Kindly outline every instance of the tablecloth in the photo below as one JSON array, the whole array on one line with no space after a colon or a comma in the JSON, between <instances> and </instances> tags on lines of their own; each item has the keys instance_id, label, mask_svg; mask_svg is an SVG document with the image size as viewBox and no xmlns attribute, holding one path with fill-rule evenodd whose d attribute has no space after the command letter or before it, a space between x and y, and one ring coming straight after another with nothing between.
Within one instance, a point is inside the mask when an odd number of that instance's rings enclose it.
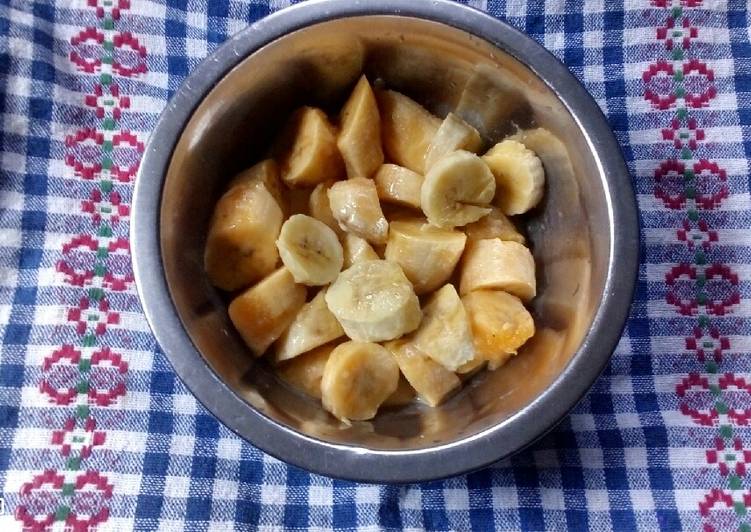
<instances>
[{"instance_id":1,"label":"tablecloth","mask_svg":"<svg viewBox=\"0 0 751 532\"><path fill-rule=\"evenodd\" d=\"M619 140L637 192L641 219L641 264L631 316L611 362L590 393L558 428L525 452L480 471L442 481L401 486L366 485L329 479L285 465L239 439L204 409L177 378L153 338L140 309L130 265L128 232L130 196L140 157L159 112L187 74L230 35L290 2L286 0L230 1L81 0L60 2L5 0L0 1L0 401L0 530L297 530L544 530L751 530L751 374L751 248L749 178L751 151L751 48L747 4L739 0L520 1L476 0L469 2L531 35L566 63L600 104Z\"/></svg>"}]
</instances>

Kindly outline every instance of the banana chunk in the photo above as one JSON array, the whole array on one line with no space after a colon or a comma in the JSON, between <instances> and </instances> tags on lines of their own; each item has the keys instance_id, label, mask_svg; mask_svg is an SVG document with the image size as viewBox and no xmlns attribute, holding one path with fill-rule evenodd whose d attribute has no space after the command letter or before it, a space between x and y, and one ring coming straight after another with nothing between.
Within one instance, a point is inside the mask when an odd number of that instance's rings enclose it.
<instances>
[{"instance_id":1,"label":"banana chunk","mask_svg":"<svg viewBox=\"0 0 751 532\"><path fill-rule=\"evenodd\" d=\"M331 353L325 367L321 383L322 403L325 409L344 422L352 420L365 420L373 418L381 404L397 389L399 378L399 368L388 350L378 344L372 343L350 341L337 346Z\"/></svg>"},{"instance_id":2,"label":"banana chunk","mask_svg":"<svg viewBox=\"0 0 751 532\"><path fill-rule=\"evenodd\" d=\"M310 215L328 226L339 236L343 235L344 231L340 227L338 223L334 217L330 207L328 196L328 190L333 183L319 183L310 194L308 204L308 211Z\"/></svg>"},{"instance_id":3,"label":"banana chunk","mask_svg":"<svg viewBox=\"0 0 751 532\"><path fill-rule=\"evenodd\" d=\"M319 292L312 300L300 308L290 325L276 342L275 346L277 363L288 360L336 339L344 335L344 331L335 317L329 310L324 299L325 289Z\"/></svg>"},{"instance_id":4,"label":"banana chunk","mask_svg":"<svg viewBox=\"0 0 751 532\"><path fill-rule=\"evenodd\" d=\"M287 328L293 320L300 307L305 303L306 293L305 287L295 283L293 276L286 268L282 267L271 274L258 283L235 298L229 305L229 316L233 324L255 356L261 356L268 348Z\"/></svg>"},{"instance_id":5,"label":"banana chunk","mask_svg":"<svg viewBox=\"0 0 751 532\"><path fill-rule=\"evenodd\" d=\"M518 297L523 301L528 301L536 296L535 264L533 257L528 248L516 242L497 239L479 240L468 245L465 253L461 270L460 287L460 293L463 295L475 290L484 289L501 289Z\"/></svg>"},{"instance_id":6,"label":"banana chunk","mask_svg":"<svg viewBox=\"0 0 751 532\"><path fill-rule=\"evenodd\" d=\"M438 227L451 228L468 224L476 221L490 212L489 204L494 197L496 184L493 174L480 157L467 151L458 150L442 158L428 171L421 189L421 206L430 223Z\"/></svg>"},{"instance_id":7,"label":"banana chunk","mask_svg":"<svg viewBox=\"0 0 751 532\"><path fill-rule=\"evenodd\" d=\"M432 140L441 125L441 121L416 102L408 97L395 91L383 90L376 93L381 119L381 131L384 151L390 160L419 174L424 174L425 166L425 156Z\"/></svg>"},{"instance_id":8,"label":"banana chunk","mask_svg":"<svg viewBox=\"0 0 751 532\"><path fill-rule=\"evenodd\" d=\"M255 181L247 184L237 184L228 190L220 199L216 205L209 229L204 254L204 267L213 285L225 290L230 291L246 287L273 271L278 260L278 254L274 241L279 233L283 217L282 209L263 183Z\"/></svg>"},{"instance_id":9,"label":"banana chunk","mask_svg":"<svg viewBox=\"0 0 751 532\"><path fill-rule=\"evenodd\" d=\"M434 407L438 405L453 391L461 385L460 379L452 372L426 355L410 342L402 340L397 340L384 344L394 357L402 373L409 383L427 404Z\"/></svg>"},{"instance_id":10,"label":"banana chunk","mask_svg":"<svg viewBox=\"0 0 751 532\"><path fill-rule=\"evenodd\" d=\"M449 113L441 124L430 144L425 156L425 170L427 171L441 158L456 150L464 150L472 152L477 152L480 148L482 144L482 140L478 131L458 116L453 113Z\"/></svg>"},{"instance_id":11,"label":"banana chunk","mask_svg":"<svg viewBox=\"0 0 751 532\"><path fill-rule=\"evenodd\" d=\"M334 344L326 344L298 356L279 365L277 369L280 376L284 381L301 390L309 396L319 399L321 398L321 382L325 366L328 359L335 346Z\"/></svg>"},{"instance_id":12,"label":"banana chunk","mask_svg":"<svg viewBox=\"0 0 751 532\"><path fill-rule=\"evenodd\" d=\"M517 297L499 290L478 290L466 294L461 298L470 321L475 347L477 354L475 361L487 361L489 370L495 370L506 362L511 356L515 355L521 346L534 335L535 328L532 316Z\"/></svg>"},{"instance_id":13,"label":"banana chunk","mask_svg":"<svg viewBox=\"0 0 751 532\"><path fill-rule=\"evenodd\" d=\"M311 286L325 285L331 282L338 276L343 264L343 253L341 245L334 231L320 221L306 215L299 214L291 216L282 226L277 243L281 260L294 277L295 282Z\"/></svg>"},{"instance_id":14,"label":"banana chunk","mask_svg":"<svg viewBox=\"0 0 751 532\"><path fill-rule=\"evenodd\" d=\"M416 395L416 391L402 375L400 375L399 382L396 390L383 402L381 406L386 407L402 407L411 403L414 399Z\"/></svg>"},{"instance_id":15,"label":"banana chunk","mask_svg":"<svg viewBox=\"0 0 751 532\"><path fill-rule=\"evenodd\" d=\"M414 330L419 326L422 316L418 299L410 282L396 263L382 260L370 260L356 263L348 269L342 272L326 292L325 299L329 309L336 317L349 337L360 342L374 342L394 339Z\"/></svg>"},{"instance_id":16,"label":"banana chunk","mask_svg":"<svg viewBox=\"0 0 751 532\"><path fill-rule=\"evenodd\" d=\"M467 238L465 234L459 231L437 228L422 221L395 221L390 224L389 237L385 252L384 258L399 264L407 277L413 285L416 293L420 295L433 291L446 283L451 276L463 252Z\"/></svg>"},{"instance_id":17,"label":"banana chunk","mask_svg":"<svg viewBox=\"0 0 751 532\"><path fill-rule=\"evenodd\" d=\"M423 177L407 168L392 164L384 164L378 170L373 178L377 189L378 196L382 201L419 209L420 207L420 194L423 181Z\"/></svg>"},{"instance_id":18,"label":"banana chunk","mask_svg":"<svg viewBox=\"0 0 751 532\"><path fill-rule=\"evenodd\" d=\"M388 224L381 209L378 199L377 191L373 180L366 178L355 178L335 183L328 191L329 202L333 215L343 230L353 233L374 244L385 244L388 233Z\"/></svg>"},{"instance_id":19,"label":"banana chunk","mask_svg":"<svg viewBox=\"0 0 751 532\"><path fill-rule=\"evenodd\" d=\"M240 184L245 185L257 183L262 183L274 198L285 213L287 209L287 201L284 195L283 188L280 177L278 165L273 159L266 159L243 171L233 178L228 185L228 189Z\"/></svg>"},{"instance_id":20,"label":"banana chunk","mask_svg":"<svg viewBox=\"0 0 751 532\"><path fill-rule=\"evenodd\" d=\"M345 233L342 238L342 245L344 256L344 268L347 269L356 263L371 260L378 260L380 257L367 241L351 233Z\"/></svg>"},{"instance_id":21,"label":"banana chunk","mask_svg":"<svg viewBox=\"0 0 751 532\"><path fill-rule=\"evenodd\" d=\"M420 326L413 336L413 345L451 372L455 371L464 364L474 359L476 355L469 322L465 309L453 285L447 284L434 293L423 310L424 317Z\"/></svg>"},{"instance_id":22,"label":"banana chunk","mask_svg":"<svg viewBox=\"0 0 751 532\"><path fill-rule=\"evenodd\" d=\"M283 133L277 149L281 151L280 166L282 180L290 187L299 187L314 186L327 180L335 180L344 177L344 166L336 142L336 131L322 110L310 107L303 107L294 113L288 125Z\"/></svg>"},{"instance_id":23,"label":"banana chunk","mask_svg":"<svg viewBox=\"0 0 751 532\"><path fill-rule=\"evenodd\" d=\"M522 214L537 205L542 198L544 189L545 177L543 166L539 158L523 144L515 140L505 140L493 146L482 158L491 169L496 181L496 193L495 202L505 214L510 215Z\"/></svg>"},{"instance_id":24,"label":"banana chunk","mask_svg":"<svg viewBox=\"0 0 751 532\"><path fill-rule=\"evenodd\" d=\"M371 177L383 162L384 157L381 145L381 137L380 118L376 100L367 78L363 74L341 111L341 129L337 143L346 167L347 175L351 177Z\"/></svg>"},{"instance_id":25,"label":"banana chunk","mask_svg":"<svg viewBox=\"0 0 751 532\"><path fill-rule=\"evenodd\" d=\"M465 232L470 242L485 239L498 238L505 241L513 241L523 245L525 244L525 238L519 231L511 220L497 207L492 207L491 212L477 221L465 226Z\"/></svg>"}]
</instances>

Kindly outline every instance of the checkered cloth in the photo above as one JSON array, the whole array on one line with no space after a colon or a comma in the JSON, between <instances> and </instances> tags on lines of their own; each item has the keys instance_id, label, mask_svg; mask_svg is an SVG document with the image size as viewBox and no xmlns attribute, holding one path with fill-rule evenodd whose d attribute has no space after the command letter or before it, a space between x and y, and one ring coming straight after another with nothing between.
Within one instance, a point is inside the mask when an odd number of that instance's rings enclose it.
<instances>
[{"instance_id":1,"label":"checkered cloth","mask_svg":"<svg viewBox=\"0 0 751 532\"><path fill-rule=\"evenodd\" d=\"M751 230L748 167L751 154L751 50L747 5L741 0L628 0L624 7L603 0L538 2L479 0L470 2L528 33L563 60L589 90L608 117L628 162L641 209L642 263L631 317L611 363L585 400L553 432L521 454L480 471L443 481L402 486L376 486L332 480L285 465L239 439L202 408L177 378L150 333L134 290L128 250L128 221L132 184L144 144L161 109L189 72L229 36L272 11L286 6L289 0L215 1L175 0L75 0L61 1L1 0L0 5L0 433L0 530L140 530L363 529L370 530L611 529L749 530L751 502L751 375Z\"/></svg>"}]
</instances>

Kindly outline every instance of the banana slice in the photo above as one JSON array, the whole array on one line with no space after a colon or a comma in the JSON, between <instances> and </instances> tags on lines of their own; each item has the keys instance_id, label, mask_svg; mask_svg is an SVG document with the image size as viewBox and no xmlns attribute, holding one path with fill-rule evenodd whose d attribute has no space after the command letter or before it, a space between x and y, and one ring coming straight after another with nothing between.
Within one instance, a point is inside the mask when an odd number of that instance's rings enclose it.
<instances>
[{"instance_id":1,"label":"banana slice","mask_svg":"<svg viewBox=\"0 0 751 532\"><path fill-rule=\"evenodd\" d=\"M365 178L355 178L335 183L328 191L329 202L333 215L343 230L356 234L374 244L383 244L387 241L388 229L388 224L381 210L375 185L372 179Z\"/></svg>"},{"instance_id":2,"label":"banana slice","mask_svg":"<svg viewBox=\"0 0 751 532\"><path fill-rule=\"evenodd\" d=\"M334 344L326 344L296 357L279 365L277 369L280 376L284 381L301 390L310 396L319 399L321 398L321 382L325 366L328 359L335 346Z\"/></svg>"},{"instance_id":3,"label":"banana slice","mask_svg":"<svg viewBox=\"0 0 751 532\"><path fill-rule=\"evenodd\" d=\"M344 232L340 227L333 215L330 206L328 196L328 190L333 183L321 183L312 191L309 198L308 209L309 215L322 222L332 229L338 236L342 236Z\"/></svg>"},{"instance_id":4,"label":"banana slice","mask_svg":"<svg viewBox=\"0 0 751 532\"><path fill-rule=\"evenodd\" d=\"M357 263L341 273L326 293L325 300L330 310L337 318L348 336L354 340L365 342L374 342L394 339L414 330L419 326L422 315L417 297L411 284L397 264L389 261L379 260L372 260Z\"/></svg>"},{"instance_id":5,"label":"banana slice","mask_svg":"<svg viewBox=\"0 0 751 532\"><path fill-rule=\"evenodd\" d=\"M425 170L427 171L441 158L456 150L464 150L472 152L477 152L480 148L482 144L482 140L478 131L458 116L453 113L449 113L446 117L437 131L429 146L425 156Z\"/></svg>"},{"instance_id":6,"label":"banana slice","mask_svg":"<svg viewBox=\"0 0 751 532\"><path fill-rule=\"evenodd\" d=\"M403 375L424 401L432 407L439 405L449 394L461 385L460 379L453 373L429 357L410 342L402 340L395 340L384 344L394 357Z\"/></svg>"},{"instance_id":7,"label":"banana slice","mask_svg":"<svg viewBox=\"0 0 751 532\"><path fill-rule=\"evenodd\" d=\"M247 345L256 356L261 356L268 348L284 331L290 325L301 306L305 303L306 293L305 287L295 283L293 276L286 268L282 267L271 274L258 283L235 298L229 305L229 317Z\"/></svg>"},{"instance_id":8,"label":"banana slice","mask_svg":"<svg viewBox=\"0 0 751 532\"><path fill-rule=\"evenodd\" d=\"M345 233L342 238L342 245L344 257L344 268L347 269L356 263L371 260L377 260L381 258L379 256L367 241L351 233Z\"/></svg>"},{"instance_id":9,"label":"banana slice","mask_svg":"<svg viewBox=\"0 0 751 532\"><path fill-rule=\"evenodd\" d=\"M211 283L224 290L232 291L249 285L273 271L278 260L278 254L274 242L282 225L283 213L273 196L262 182L253 182L246 184L238 184L226 192L217 203L209 228L204 255L204 266Z\"/></svg>"},{"instance_id":10,"label":"banana slice","mask_svg":"<svg viewBox=\"0 0 751 532\"><path fill-rule=\"evenodd\" d=\"M423 177L407 168L392 164L384 164L378 170L373 178L377 189L378 197L383 201L420 209L420 194L423 181Z\"/></svg>"},{"instance_id":11,"label":"banana slice","mask_svg":"<svg viewBox=\"0 0 751 532\"><path fill-rule=\"evenodd\" d=\"M432 140L441 125L441 121L416 102L404 95L394 91L385 90L376 92L381 119L381 131L384 151L390 160L419 174L424 174L425 156Z\"/></svg>"},{"instance_id":12,"label":"banana slice","mask_svg":"<svg viewBox=\"0 0 751 532\"><path fill-rule=\"evenodd\" d=\"M528 301L535 297L536 293L535 266L534 259L528 248L516 242L497 239L479 240L468 245L465 253L461 270L460 287L460 293L463 295L475 290L484 289L498 289L506 291L518 297L524 301Z\"/></svg>"},{"instance_id":13,"label":"banana slice","mask_svg":"<svg viewBox=\"0 0 751 532\"><path fill-rule=\"evenodd\" d=\"M437 228L420 220L414 221L395 221L390 224L389 236L384 258L399 264L407 277L413 285L416 293L420 295L433 291L446 283L451 276L462 254L467 238L465 234L459 231Z\"/></svg>"},{"instance_id":14,"label":"banana slice","mask_svg":"<svg viewBox=\"0 0 751 532\"><path fill-rule=\"evenodd\" d=\"M324 285L333 281L341 270L343 263L343 253L342 248L335 233L321 221L303 214L292 215L282 226L277 243L282 261L292 274L296 282L312 286Z\"/></svg>"},{"instance_id":15,"label":"banana slice","mask_svg":"<svg viewBox=\"0 0 751 532\"><path fill-rule=\"evenodd\" d=\"M290 187L298 187L313 186L328 180L335 180L344 177L344 166L336 144L336 131L322 110L310 107L303 107L294 113L277 146L277 151L281 152L280 161L280 168L282 180Z\"/></svg>"},{"instance_id":16,"label":"banana slice","mask_svg":"<svg viewBox=\"0 0 751 532\"><path fill-rule=\"evenodd\" d=\"M250 168L240 173L231 180L227 189L239 184L245 184L262 183L277 202L282 209L286 213L287 203L280 178L278 166L273 159L267 159L256 164Z\"/></svg>"},{"instance_id":17,"label":"banana slice","mask_svg":"<svg viewBox=\"0 0 751 532\"><path fill-rule=\"evenodd\" d=\"M491 169L496 181L496 193L495 202L506 215L516 215L526 212L538 204L543 195L545 176L542 163L535 153L516 140L505 140L493 146L482 158Z\"/></svg>"},{"instance_id":18,"label":"banana slice","mask_svg":"<svg viewBox=\"0 0 751 532\"><path fill-rule=\"evenodd\" d=\"M532 316L517 297L499 290L478 290L466 294L461 298L470 321L474 342L475 349L477 353L475 361L487 361L489 370L495 370L506 362L511 356L515 355L521 346L534 335L535 328Z\"/></svg>"},{"instance_id":19,"label":"banana slice","mask_svg":"<svg viewBox=\"0 0 751 532\"><path fill-rule=\"evenodd\" d=\"M421 190L421 206L430 223L438 227L451 228L468 224L476 221L490 212L489 204L492 200L495 193L495 180L490 170L480 157L467 151L460 150L447 155L434 164L425 177Z\"/></svg>"},{"instance_id":20,"label":"banana slice","mask_svg":"<svg viewBox=\"0 0 751 532\"><path fill-rule=\"evenodd\" d=\"M325 367L321 383L322 403L325 409L344 422L352 420L365 420L373 418L381 404L397 389L399 378L399 368L388 350L378 344L352 341L337 346L331 353Z\"/></svg>"},{"instance_id":21,"label":"banana slice","mask_svg":"<svg viewBox=\"0 0 751 532\"><path fill-rule=\"evenodd\" d=\"M341 111L341 129L337 142L338 147L344 160L348 177L371 177L383 162L384 157L381 145L380 117L376 100L367 78L363 74Z\"/></svg>"},{"instance_id":22,"label":"banana slice","mask_svg":"<svg viewBox=\"0 0 751 532\"><path fill-rule=\"evenodd\" d=\"M525 237L518 230L512 221L497 207L492 207L491 212L477 221L465 226L465 232L470 242L486 239L498 238L505 241L513 241L523 245L525 244Z\"/></svg>"},{"instance_id":23,"label":"banana slice","mask_svg":"<svg viewBox=\"0 0 751 532\"><path fill-rule=\"evenodd\" d=\"M404 377L403 375L400 375L397 388L382 404L383 407L402 407L411 403L414 399L416 395L415 390Z\"/></svg>"},{"instance_id":24,"label":"banana slice","mask_svg":"<svg viewBox=\"0 0 751 532\"><path fill-rule=\"evenodd\" d=\"M288 360L336 339L344 335L344 331L335 317L329 310L324 299L325 289L319 292L312 300L304 305L298 312L290 325L277 341L275 345L277 363Z\"/></svg>"},{"instance_id":25,"label":"banana slice","mask_svg":"<svg viewBox=\"0 0 751 532\"><path fill-rule=\"evenodd\" d=\"M463 305L453 285L447 284L435 292L423 309L423 321L413 337L413 342L416 347L442 366L452 372L467 362L474 359L476 355L469 322Z\"/></svg>"}]
</instances>

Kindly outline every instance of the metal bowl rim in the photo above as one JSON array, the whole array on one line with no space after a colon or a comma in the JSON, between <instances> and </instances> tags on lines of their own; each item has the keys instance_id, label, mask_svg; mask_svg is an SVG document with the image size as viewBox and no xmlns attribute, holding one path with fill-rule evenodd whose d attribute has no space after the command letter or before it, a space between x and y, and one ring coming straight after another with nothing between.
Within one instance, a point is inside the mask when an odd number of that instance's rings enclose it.
<instances>
[{"instance_id":1,"label":"metal bowl rim","mask_svg":"<svg viewBox=\"0 0 751 532\"><path fill-rule=\"evenodd\" d=\"M144 153L133 192L131 230L135 280L145 314L155 336L182 381L201 403L229 428L273 457L317 473L344 479L369 482L411 482L438 479L474 470L516 453L549 431L579 402L605 367L620 337L628 315L639 264L638 211L629 175L617 142L601 110L579 82L558 59L525 34L483 12L446 0L419 1L381 0L377 3L347 0L314 0L283 9L249 26L225 42L188 76L159 117ZM581 128L602 171L610 218L611 247L605 288L592 324L578 351L550 387L530 404L501 423L466 438L438 446L412 450L374 450L322 441L296 432L259 412L232 390L213 371L191 341L175 309L164 274L161 257L159 221L162 188L174 148L193 113L214 85L250 54L287 33L333 19L369 15L392 15L413 17L442 23L475 35L506 51L533 70L558 96Z\"/></svg>"}]
</instances>

